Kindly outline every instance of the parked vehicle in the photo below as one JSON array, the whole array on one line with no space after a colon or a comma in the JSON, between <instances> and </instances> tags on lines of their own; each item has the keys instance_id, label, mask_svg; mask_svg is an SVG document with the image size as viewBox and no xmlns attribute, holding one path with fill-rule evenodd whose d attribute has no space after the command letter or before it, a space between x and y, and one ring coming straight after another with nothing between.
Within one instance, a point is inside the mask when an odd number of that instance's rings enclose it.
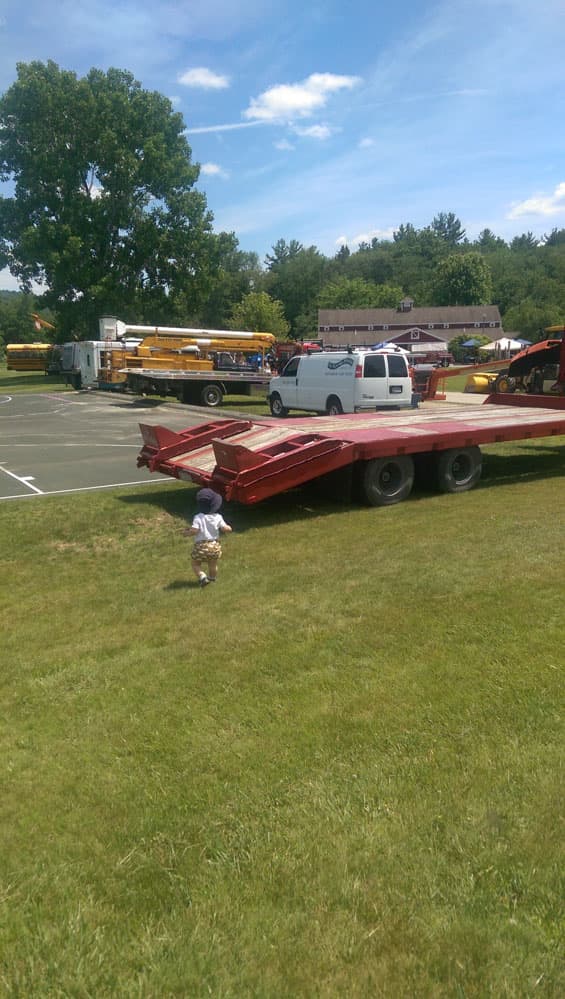
<instances>
[{"instance_id":1,"label":"parked vehicle","mask_svg":"<svg viewBox=\"0 0 565 999\"><path fill-rule=\"evenodd\" d=\"M121 379L123 389L149 395L172 396L185 403L218 407L227 393L249 396L265 389L272 374L266 358L276 341L271 333L174 327L154 327L126 324L112 317L104 317L100 322L101 338L123 338L127 335L141 338L133 349L127 349L122 355L112 352L110 370L113 380Z\"/></svg>"},{"instance_id":2,"label":"parked vehicle","mask_svg":"<svg viewBox=\"0 0 565 999\"><path fill-rule=\"evenodd\" d=\"M269 386L268 399L272 415L283 418L292 409L336 415L377 409L409 407L414 404L412 382L406 358L402 354L349 349L345 351L326 351L294 357L287 364L280 375L271 379Z\"/></svg>"},{"instance_id":3,"label":"parked vehicle","mask_svg":"<svg viewBox=\"0 0 565 999\"><path fill-rule=\"evenodd\" d=\"M211 487L227 499L251 504L341 469L343 489L373 506L390 506L409 496L417 473L421 474L428 487L434 485L442 493L459 493L472 489L480 479L482 466L481 445L503 442L565 435L565 397L547 397L542 404L537 397L491 395L483 405L435 406L427 411L413 410L403 412L353 414L330 419L323 417L291 419L285 421L234 419L221 420L176 432L161 426L140 425L143 441L137 465L180 479Z\"/></svg>"},{"instance_id":4,"label":"parked vehicle","mask_svg":"<svg viewBox=\"0 0 565 999\"><path fill-rule=\"evenodd\" d=\"M468 373L464 392L503 393L525 392L532 395L565 394L565 339L549 339L529 346L514 356L510 362L506 361L502 370L494 371L476 370Z\"/></svg>"},{"instance_id":5,"label":"parked vehicle","mask_svg":"<svg viewBox=\"0 0 565 999\"><path fill-rule=\"evenodd\" d=\"M10 344L6 344L6 353L7 369L17 371L46 371L47 358L53 346L49 343L24 343Z\"/></svg>"}]
</instances>

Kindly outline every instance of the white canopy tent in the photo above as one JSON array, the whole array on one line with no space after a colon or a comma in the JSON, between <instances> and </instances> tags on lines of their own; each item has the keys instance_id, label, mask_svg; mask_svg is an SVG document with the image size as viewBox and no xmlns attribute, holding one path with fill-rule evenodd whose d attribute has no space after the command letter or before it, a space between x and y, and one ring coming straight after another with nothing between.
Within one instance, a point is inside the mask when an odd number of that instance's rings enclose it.
<instances>
[{"instance_id":1,"label":"white canopy tent","mask_svg":"<svg viewBox=\"0 0 565 999\"><path fill-rule=\"evenodd\" d=\"M501 338L479 347L479 351L494 353L498 355L505 355L523 349L523 344L516 340L506 337Z\"/></svg>"}]
</instances>

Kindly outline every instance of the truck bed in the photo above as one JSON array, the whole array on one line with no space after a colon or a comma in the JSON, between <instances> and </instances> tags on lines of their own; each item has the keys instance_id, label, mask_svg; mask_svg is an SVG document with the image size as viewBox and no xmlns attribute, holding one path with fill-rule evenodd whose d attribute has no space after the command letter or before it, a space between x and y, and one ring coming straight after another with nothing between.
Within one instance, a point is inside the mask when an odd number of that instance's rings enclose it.
<instances>
[{"instance_id":1,"label":"truck bed","mask_svg":"<svg viewBox=\"0 0 565 999\"><path fill-rule=\"evenodd\" d=\"M524 405L482 405L457 406L441 403L422 409L386 413L341 415L334 417L311 417L281 420L265 419L216 420L178 432L159 426L140 424L144 444L138 458L138 465L181 479L213 487L226 498L251 504L356 462L399 455L414 455L499 442L565 435L565 400L557 400L557 408L528 407Z\"/></svg>"}]
</instances>

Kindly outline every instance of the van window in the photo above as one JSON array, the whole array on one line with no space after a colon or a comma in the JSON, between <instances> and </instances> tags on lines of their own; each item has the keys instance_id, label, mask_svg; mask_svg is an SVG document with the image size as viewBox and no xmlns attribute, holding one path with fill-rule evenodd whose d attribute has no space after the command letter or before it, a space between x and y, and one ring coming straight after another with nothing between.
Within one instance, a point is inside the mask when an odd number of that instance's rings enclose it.
<instances>
[{"instance_id":1,"label":"van window","mask_svg":"<svg viewBox=\"0 0 565 999\"><path fill-rule=\"evenodd\" d=\"M392 354L388 356L389 374L392 377L407 377L407 370L405 358L403 356L396 354Z\"/></svg>"},{"instance_id":2,"label":"van window","mask_svg":"<svg viewBox=\"0 0 565 999\"><path fill-rule=\"evenodd\" d=\"M375 353L366 356L364 362L364 377L369 378L375 378L386 377L385 359L383 355Z\"/></svg>"},{"instance_id":3,"label":"van window","mask_svg":"<svg viewBox=\"0 0 565 999\"><path fill-rule=\"evenodd\" d=\"M281 377L295 377L297 373L300 359L299 357L294 357L286 365L281 373Z\"/></svg>"}]
</instances>

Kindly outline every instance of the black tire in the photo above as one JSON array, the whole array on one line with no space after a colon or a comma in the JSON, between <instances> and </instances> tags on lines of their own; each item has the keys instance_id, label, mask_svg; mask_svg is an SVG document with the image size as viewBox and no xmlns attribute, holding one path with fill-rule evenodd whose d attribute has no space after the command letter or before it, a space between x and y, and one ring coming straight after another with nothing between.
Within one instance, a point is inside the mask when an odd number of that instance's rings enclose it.
<instances>
[{"instance_id":1,"label":"black tire","mask_svg":"<svg viewBox=\"0 0 565 999\"><path fill-rule=\"evenodd\" d=\"M479 447L474 447L449 449L440 453L437 458L437 484L440 491L446 493L458 493L470 490L475 486L481 477L482 465L482 455Z\"/></svg>"},{"instance_id":2,"label":"black tire","mask_svg":"<svg viewBox=\"0 0 565 999\"><path fill-rule=\"evenodd\" d=\"M271 413L274 417L283 418L288 415L288 410L282 403L282 399L278 393L273 393L269 399L269 404Z\"/></svg>"},{"instance_id":3,"label":"black tire","mask_svg":"<svg viewBox=\"0 0 565 999\"><path fill-rule=\"evenodd\" d=\"M501 374L495 380L493 388L496 393L513 393L516 389L516 384L515 379L505 374Z\"/></svg>"},{"instance_id":4,"label":"black tire","mask_svg":"<svg viewBox=\"0 0 565 999\"><path fill-rule=\"evenodd\" d=\"M363 470L361 486L364 499L372 506L388 506L402 501L410 494L414 480L414 464L411 456L406 455L387 458L379 458L368 461Z\"/></svg>"},{"instance_id":5,"label":"black tire","mask_svg":"<svg viewBox=\"0 0 565 999\"><path fill-rule=\"evenodd\" d=\"M327 401L326 406L326 414L329 416L341 415L343 412L343 408L339 398L336 396L330 396Z\"/></svg>"},{"instance_id":6,"label":"black tire","mask_svg":"<svg viewBox=\"0 0 565 999\"><path fill-rule=\"evenodd\" d=\"M214 408L220 406L223 400L223 392L221 386L216 383L208 383L202 389L200 395L200 401L203 406Z\"/></svg>"}]
</instances>

